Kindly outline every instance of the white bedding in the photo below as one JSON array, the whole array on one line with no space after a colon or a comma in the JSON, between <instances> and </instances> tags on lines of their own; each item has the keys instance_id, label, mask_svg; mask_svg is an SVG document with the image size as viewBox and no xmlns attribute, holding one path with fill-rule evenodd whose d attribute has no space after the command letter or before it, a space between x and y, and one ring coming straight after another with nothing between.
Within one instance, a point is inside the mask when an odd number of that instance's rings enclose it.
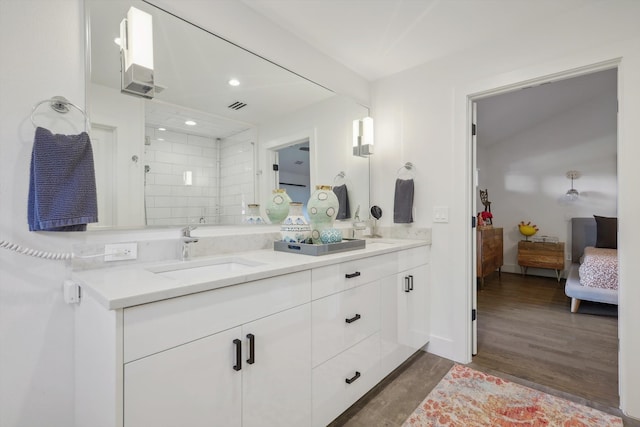
<instances>
[{"instance_id":1,"label":"white bedding","mask_svg":"<svg viewBox=\"0 0 640 427\"><path fill-rule=\"evenodd\" d=\"M618 264L617 249L596 248L589 246L585 248L581 264L579 268L580 284L584 286L596 288L618 290Z\"/></svg>"}]
</instances>

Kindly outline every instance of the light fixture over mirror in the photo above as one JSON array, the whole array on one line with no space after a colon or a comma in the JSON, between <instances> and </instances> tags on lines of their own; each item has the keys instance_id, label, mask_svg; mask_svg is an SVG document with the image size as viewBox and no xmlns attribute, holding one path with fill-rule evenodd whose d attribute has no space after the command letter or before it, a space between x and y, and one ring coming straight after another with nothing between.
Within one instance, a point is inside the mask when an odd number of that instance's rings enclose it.
<instances>
[{"instance_id":1,"label":"light fixture over mirror","mask_svg":"<svg viewBox=\"0 0 640 427\"><path fill-rule=\"evenodd\" d=\"M573 170L566 173L566 177L571 180L571 188L567 191L565 195L565 199L569 201L573 201L577 200L579 196L579 192L575 189L573 183L574 179L578 179L580 176L580 172L578 171Z\"/></svg>"},{"instance_id":2,"label":"light fixture over mirror","mask_svg":"<svg viewBox=\"0 0 640 427\"><path fill-rule=\"evenodd\" d=\"M155 93L154 84L153 22L152 15L134 7L130 7L127 13L127 17L120 22L121 87L121 92L152 99Z\"/></svg>"},{"instance_id":3,"label":"light fixture over mirror","mask_svg":"<svg viewBox=\"0 0 640 427\"><path fill-rule=\"evenodd\" d=\"M373 119L370 117L364 117L364 118L353 121L353 155L356 156L365 157L373 154L374 137L373 130Z\"/></svg>"}]
</instances>

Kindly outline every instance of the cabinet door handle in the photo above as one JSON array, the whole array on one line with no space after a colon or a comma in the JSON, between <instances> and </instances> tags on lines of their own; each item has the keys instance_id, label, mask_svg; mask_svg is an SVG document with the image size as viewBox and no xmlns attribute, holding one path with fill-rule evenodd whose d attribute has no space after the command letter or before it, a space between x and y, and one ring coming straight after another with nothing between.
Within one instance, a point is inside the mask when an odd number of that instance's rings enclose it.
<instances>
[{"instance_id":1,"label":"cabinet door handle","mask_svg":"<svg viewBox=\"0 0 640 427\"><path fill-rule=\"evenodd\" d=\"M352 278L358 277L362 274L358 271L355 272L351 274L345 274L345 278L349 279Z\"/></svg>"},{"instance_id":2,"label":"cabinet door handle","mask_svg":"<svg viewBox=\"0 0 640 427\"><path fill-rule=\"evenodd\" d=\"M345 379L346 383L349 384L353 383L355 381L359 378L360 378L361 374L360 372L356 371L354 376L351 378L349 378Z\"/></svg>"},{"instance_id":3,"label":"cabinet door handle","mask_svg":"<svg viewBox=\"0 0 640 427\"><path fill-rule=\"evenodd\" d=\"M354 317L345 319L345 322L349 324L354 322L361 318L361 316L360 314L356 314Z\"/></svg>"},{"instance_id":4,"label":"cabinet door handle","mask_svg":"<svg viewBox=\"0 0 640 427\"><path fill-rule=\"evenodd\" d=\"M236 363L233 367L234 370L237 371L241 370L242 366L241 356L242 350L242 344L241 340L237 339L234 339L233 342L235 344L236 348Z\"/></svg>"},{"instance_id":5,"label":"cabinet door handle","mask_svg":"<svg viewBox=\"0 0 640 427\"><path fill-rule=\"evenodd\" d=\"M247 334L247 336L249 343L249 358L246 360L247 364L254 364L255 362L255 336L252 334Z\"/></svg>"},{"instance_id":6,"label":"cabinet door handle","mask_svg":"<svg viewBox=\"0 0 640 427\"><path fill-rule=\"evenodd\" d=\"M404 290L406 293L410 292L409 277L410 276L405 276L404 279L405 285Z\"/></svg>"},{"instance_id":7,"label":"cabinet door handle","mask_svg":"<svg viewBox=\"0 0 640 427\"><path fill-rule=\"evenodd\" d=\"M412 291L414 290L414 279L413 275L409 275L409 290Z\"/></svg>"}]
</instances>

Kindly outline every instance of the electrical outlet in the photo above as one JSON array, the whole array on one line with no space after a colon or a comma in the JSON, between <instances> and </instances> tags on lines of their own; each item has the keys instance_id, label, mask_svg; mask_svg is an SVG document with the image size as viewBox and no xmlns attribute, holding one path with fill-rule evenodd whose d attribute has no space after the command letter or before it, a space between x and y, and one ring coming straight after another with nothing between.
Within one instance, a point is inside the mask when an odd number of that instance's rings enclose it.
<instances>
[{"instance_id":1,"label":"electrical outlet","mask_svg":"<svg viewBox=\"0 0 640 427\"><path fill-rule=\"evenodd\" d=\"M137 243L128 243L106 244L105 247L105 256L104 261L106 262L128 260L133 260L137 259Z\"/></svg>"}]
</instances>

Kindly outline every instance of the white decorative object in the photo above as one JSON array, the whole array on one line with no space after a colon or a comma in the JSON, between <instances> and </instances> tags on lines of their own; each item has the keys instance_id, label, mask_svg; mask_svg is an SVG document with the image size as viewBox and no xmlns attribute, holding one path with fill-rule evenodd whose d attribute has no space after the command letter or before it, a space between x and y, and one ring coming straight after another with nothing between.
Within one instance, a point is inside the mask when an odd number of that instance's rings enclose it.
<instances>
[{"instance_id":1,"label":"white decorative object","mask_svg":"<svg viewBox=\"0 0 640 427\"><path fill-rule=\"evenodd\" d=\"M252 225L262 224L266 224L265 220L261 217L260 212L260 204L248 204L247 215L244 222L248 224L254 224Z\"/></svg>"},{"instance_id":2,"label":"white decorative object","mask_svg":"<svg viewBox=\"0 0 640 427\"><path fill-rule=\"evenodd\" d=\"M283 241L293 243L306 243L310 237L311 233L311 228L304 216L302 209L302 203L296 202L291 202L289 208L289 214L282 223L281 230L281 236Z\"/></svg>"}]
</instances>

